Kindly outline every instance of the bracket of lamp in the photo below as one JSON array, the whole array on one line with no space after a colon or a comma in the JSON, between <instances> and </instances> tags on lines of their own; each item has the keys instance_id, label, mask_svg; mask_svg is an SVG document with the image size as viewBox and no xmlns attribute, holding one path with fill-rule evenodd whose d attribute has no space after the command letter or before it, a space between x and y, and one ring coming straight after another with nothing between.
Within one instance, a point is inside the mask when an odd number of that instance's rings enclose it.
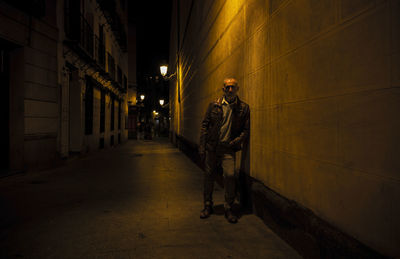
<instances>
[{"instance_id":1,"label":"bracket of lamp","mask_svg":"<svg viewBox=\"0 0 400 259\"><path fill-rule=\"evenodd\" d=\"M163 76L163 79L167 81L170 80L176 76L176 72L174 72L174 73L168 76L167 75Z\"/></svg>"}]
</instances>

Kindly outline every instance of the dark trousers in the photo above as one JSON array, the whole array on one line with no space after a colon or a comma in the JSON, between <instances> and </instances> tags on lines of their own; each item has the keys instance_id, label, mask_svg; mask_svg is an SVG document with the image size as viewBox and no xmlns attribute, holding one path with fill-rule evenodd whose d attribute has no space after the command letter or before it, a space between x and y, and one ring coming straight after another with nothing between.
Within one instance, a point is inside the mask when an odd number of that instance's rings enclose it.
<instances>
[{"instance_id":1,"label":"dark trousers","mask_svg":"<svg viewBox=\"0 0 400 259\"><path fill-rule=\"evenodd\" d=\"M214 185L215 180L217 175L221 168L223 173L224 181L225 194L225 198L224 209L230 209L234 203L236 192L235 157L235 152L223 145L218 145L216 151L206 151L205 165L204 182L204 205L212 205L213 203L212 197Z\"/></svg>"}]
</instances>

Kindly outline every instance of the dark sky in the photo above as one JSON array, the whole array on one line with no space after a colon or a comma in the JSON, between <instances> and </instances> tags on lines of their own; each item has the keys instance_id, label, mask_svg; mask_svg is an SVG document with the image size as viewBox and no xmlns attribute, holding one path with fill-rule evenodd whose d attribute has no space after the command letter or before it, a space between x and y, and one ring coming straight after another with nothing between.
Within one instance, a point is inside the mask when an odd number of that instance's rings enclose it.
<instances>
[{"instance_id":1,"label":"dark sky","mask_svg":"<svg viewBox=\"0 0 400 259\"><path fill-rule=\"evenodd\" d=\"M153 0L139 1L134 1L130 0L129 13L130 20L136 24L137 28L137 80L140 85L142 75L155 75L159 74L159 63L163 60L168 62L169 50L169 44L172 0L167 0L157 1Z\"/></svg>"}]
</instances>

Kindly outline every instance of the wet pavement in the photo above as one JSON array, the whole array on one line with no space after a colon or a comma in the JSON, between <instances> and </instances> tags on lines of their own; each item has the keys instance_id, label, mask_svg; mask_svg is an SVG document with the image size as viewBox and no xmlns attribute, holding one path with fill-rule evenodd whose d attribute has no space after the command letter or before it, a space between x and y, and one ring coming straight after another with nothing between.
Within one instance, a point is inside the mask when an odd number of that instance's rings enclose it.
<instances>
[{"instance_id":1,"label":"wet pavement","mask_svg":"<svg viewBox=\"0 0 400 259\"><path fill-rule=\"evenodd\" d=\"M199 219L199 213L202 208L202 190L203 182L202 171L166 139L154 141L131 141L116 147L103 150L85 156L67 161L65 166L50 170L24 175L16 175L0 179L0 258L7 258L301 258L296 252L276 235L257 217L251 214L243 214L236 225L228 223L223 214L224 190L215 184L214 199L216 213L207 219Z\"/></svg>"}]
</instances>

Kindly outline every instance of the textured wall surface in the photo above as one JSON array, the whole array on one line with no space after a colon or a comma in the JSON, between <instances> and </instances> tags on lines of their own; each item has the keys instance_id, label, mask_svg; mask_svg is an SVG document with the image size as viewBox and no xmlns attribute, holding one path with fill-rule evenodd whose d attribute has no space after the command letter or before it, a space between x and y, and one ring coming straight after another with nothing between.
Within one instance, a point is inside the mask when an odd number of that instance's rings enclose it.
<instances>
[{"instance_id":1,"label":"textured wall surface","mask_svg":"<svg viewBox=\"0 0 400 259\"><path fill-rule=\"evenodd\" d=\"M400 162L398 158L400 146L400 122L398 115L400 108L400 1L394 0L325 0L321 1L307 0L241 0L180 1L179 26L176 0L173 9L170 57L180 57L170 60L170 68L178 70L177 77L171 83L170 101L171 113L171 132L198 144L200 124L208 103L221 94L222 80L228 76L237 77L240 85L239 96L251 106L251 132L247 173L282 195L310 209L320 217L369 246L387 255L400 256L398 244L400 240L400 202Z\"/></svg>"},{"instance_id":2,"label":"textured wall surface","mask_svg":"<svg viewBox=\"0 0 400 259\"><path fill-rule=\"evenodd\" d=\"M11 119L10 130L11 147L10 168L21 170L28 168L35 168L46 167L54 161L57 155L57 141L59 114L58 103L57 66L57 45L58 29L54 26L55 22L55 7L51 1L46 1L48 10L51 14L39 19L32 18L7 4L1 3L0 8L0 38L13 43L17 46L15 50L21 53L18 57L12 56L11 61L19 69L10 74L11 101L10 106ZM20 146L15 151L14 146Z\"/></svg>"}]
</instances>

